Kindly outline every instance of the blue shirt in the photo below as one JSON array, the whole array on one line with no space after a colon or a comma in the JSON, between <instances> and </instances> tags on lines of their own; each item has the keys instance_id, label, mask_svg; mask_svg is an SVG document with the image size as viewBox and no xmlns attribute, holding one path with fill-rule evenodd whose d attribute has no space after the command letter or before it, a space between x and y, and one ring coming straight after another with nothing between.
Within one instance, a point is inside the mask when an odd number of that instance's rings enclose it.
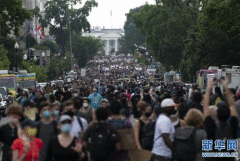
<instances>
[{"instance_id":1,"label":"blue shirt","mask_svg":"<svg viewBox=\"0 0 240 161\"><path fill-rule=\"evenodd\" d=\"M104 86L99 86L98 91L99 94L103 95L104 93Z\"/></svg>"},{"instance_id":2,"label":"blue shirt","mask_svg":"<svg viewBox=\"0 0 240 161\"><path fill-rule=\"evenodd\" d=\"M90 102L90 106L96 110L97 110L98 107L99 109L102 100L102 96L101 95L97 93L96 95L93 94L89 95L88 99L89 99L91 103Z\"/></svg>"}]
</instances>

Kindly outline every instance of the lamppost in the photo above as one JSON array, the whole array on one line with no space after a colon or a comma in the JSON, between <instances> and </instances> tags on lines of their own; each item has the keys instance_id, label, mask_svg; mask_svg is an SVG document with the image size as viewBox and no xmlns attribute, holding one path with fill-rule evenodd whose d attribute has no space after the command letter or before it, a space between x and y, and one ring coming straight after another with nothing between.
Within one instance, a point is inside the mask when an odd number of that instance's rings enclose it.
<instances>
[{"instance_id":1,"label":"lamppost","mask_svg":"<svg viewBox=\"0 0 240 161\"><path fill-rule=\"evenodd\" d=\"M27 60L28 57L27 54L24 54L23 59L26 60ZM35 55L33 59L35 61L37 61L37 57Z\"/></svg>"},{"instance_id":2,"label":"lamppost","mask_svg":"<svg viewBox=\"0 0 240 161\"><path fill-rule=\"evenodd\" d=\"M16 56L16 71L18 74L18 54L19 44L16 42L14 46L14 48L15 48L17 53Z\"/></svg>"},{"instance_id":3,"label":"lamppost","mask_svg":"<svg viewBox=\"0 0 240 161\"><path fill-rule=\"evenodd\" d=\"M42 57L43 61L42 62L43 66L45 66L45 61L44 56L45 58L45 54L46 53L42 52Z\"/></svg>"}]
</instances>

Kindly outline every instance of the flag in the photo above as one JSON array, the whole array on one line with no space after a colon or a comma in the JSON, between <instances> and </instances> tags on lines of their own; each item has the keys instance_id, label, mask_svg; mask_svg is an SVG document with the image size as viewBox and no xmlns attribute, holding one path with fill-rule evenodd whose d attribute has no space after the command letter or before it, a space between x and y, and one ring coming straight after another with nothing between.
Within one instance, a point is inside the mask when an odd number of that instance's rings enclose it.
<instances>
[{"instance_id":1,"label":"flag","mask_svg":"<svg viewBox=\"0 0 240 161\"><path fill-rule=\"evenodd\" d=\"M31 32L32 36L35 36L36 34L36 28L35 31L32 27L30 30L30 34Z\"/></svg>"},{"instance_id":2,"label":"flag","mask_svg":"<svg viewBox=\"0 0 240 161\"><path fill-rule=\"evenodd\" d=\"M42 28L40 24L37 29L37 31L41 30Z\"/></svg>"}]
</instances>

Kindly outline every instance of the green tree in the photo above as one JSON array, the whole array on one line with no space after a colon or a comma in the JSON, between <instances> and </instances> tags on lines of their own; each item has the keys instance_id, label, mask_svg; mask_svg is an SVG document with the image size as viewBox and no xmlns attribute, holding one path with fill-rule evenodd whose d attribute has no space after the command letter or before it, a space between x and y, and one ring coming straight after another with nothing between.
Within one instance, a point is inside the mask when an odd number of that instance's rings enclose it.
<instances>
[{"instance_id":1,"label":"green tree","mask_svg":"<svg viewBox=\"0 0 240 161\"><path fill-rule=\"evenodd\" d=\"M43 41L41 44L41 46L45 46L49 47L52 54L56 54L59 53L59 48L57 44L49 40L45 40L47 41Z\"/></svg>"},{"instance_id":2,"label":"green tree","mask_svg":"<svg viewBox=\"0 0 240 161\"><path fill-rule=\"evenodd\" d=\"M17 56L16 49L15 50L14 46L16 42L16 40L8 37L6 37L2 38L4 37L0 38L0 45L2 44L4 45L4 49L7 50L8 54L7 55L8 58L11 63L9 69L12 70L13 68L14 66L15 68L16 63L17 59L16 61ZM23 54L21 49L19 49L18 52L18 66L20 67L22 66Z\"/></svg>"},{"instance_id":3,"label":"green tree","mask_svg":"<svg viewBox=\"0 0 240 161\"><path fill-rule=\"evenodd\" d=\"M136 26L131 16L127 16L127 19L124 26L125 35L121 37L119 41L120 43L120 47L119 52L122 53L133 53L136 48L134 45L135 44L140 45L138 46L145 44L145 36L141 34L140 29L137 27ZM138 13L142 7L138 7L136 8L132 9L131 8L130 13Z\"/></svg>"},{"instance_id":4,"label":"green tree","mask_svg":"<svg viewBox=\"0 0 240 161\"><path fill-rule=\"evenodd\" d=\"M186 42L185 49L183 53L183 59L181 63L181 72L184 79L192 81L194 76L196 75L196 72L202 68L206 68L210 66L216 66L220 67L225 64L232 65L238 65L240 60L240 22L240 18L239 14L240 10L240 2L235 0L227 1L216 0L212 0L204 4L202 9L198 17L198 23L190 33Z\"/></svg>"},{"instance_id":5,"label":"green tree","mask_svg":"<svg viewBox=\"0 0 240 161\"><path fill-rule=\"evenodd\" d=\"M23 8L21 0L1 0L0 15L0 37L7 37L13 30L14 35L19 36L19 28L23 25L26 20L27 19L31 19L31 14L27 9Z\"/></svg>"},{"instance_id":6,"label":"green tree","mask_svg":"<svg viewBox=\"0 0 240 161\"><path fill-rule=\"evenodd\" d=\"M0 45L0 70L9 70L10 62L7 56L8 53L7 50L5 50L3 45Z\"/></svg>"},{"instance_id":7,"label":"green tree","mask_svg":"<svg viewBox=\"0 0 240 161\"><path fill-rule=\"evenodd\" d=\"M42 66L38 65L35 64L35 62L25 61L22 62L23 65L23 69L27 70L28 73L35 73L36 75L36 80L39 82L43 82L47 81L48 76L46 72L46 68Z\"/></svg>"},{"instance_id":8,"label":"green tree","mask_svg":"<svg viewBox=\"0 0 240 161\"><path fill-rule=\"evenodd\" d=\"M147 5L149 4L144 5L140 11L136 13L130 13L129 16L132 17L136 26L141 29L141 33L145 35L147 45L153 50L155 59L163 64L168 71L172 66L175 69L179 69L180 61L182 57L182 53L184 49L184 40L186 39L188 30L192 25L196 25L199 8L196 6L200 6L199 0L195 5L191 0L187 2L179 0L163 0L158 2L161 4L155 5Z\"/></svg>"},{"instance_id":9,"label":"green tree","mask_svg":"<svg viewBox=\"0 0 240 161\"><path fill-rule=\"evenodd\" d=\"M33 46L38 44L35 38L30 34L29 33L26 37L26 48L30 48L33 47Z\"/></svg>"},{"instance_id":10,"label":"green tree","mask_svg":"<svg viewBox=\"0 0 240 161\"><path fill-rule=\"evenodd\" d=\"M80 33L84 30L85 31L90 31L90 25L87 19L87 17L92 9L92 8L97 6L98 4L94 1L96 0L86 1L83 7L78 9L74 8L71 9L69 8L70 4L76 5L77 3L81 3L81 0L51 0L53 1L48 1L45 5L45 18L40 18L40 22L44 25L46 25L46 24L50 26L50 34L54 36L56 38L56 42L61 48L61 56L65 55L66 51L66 45L69 40L69 30L71 31L71 32ZM69 24L70 21L71 23L71 28L69 29ZM35 14L37 14L38 10L36 8Z\"/></svg>"},{"instance_id":11,"label":"green tree","mask_svg":"<svg viewBox=\"0 0 240 161\"><path fill-rule=\"evenodd\" d=\"M81 34L74 34L72 38L72 45L73 53L75 53L75 57L80 68L81 67L85 67L86 63L90 60L99 52L103 51L103 44L101 40L100 39L96 39L92 37L82 37ZM68 46L69 48L69 45Z\"/></svg>"}]
</instances>

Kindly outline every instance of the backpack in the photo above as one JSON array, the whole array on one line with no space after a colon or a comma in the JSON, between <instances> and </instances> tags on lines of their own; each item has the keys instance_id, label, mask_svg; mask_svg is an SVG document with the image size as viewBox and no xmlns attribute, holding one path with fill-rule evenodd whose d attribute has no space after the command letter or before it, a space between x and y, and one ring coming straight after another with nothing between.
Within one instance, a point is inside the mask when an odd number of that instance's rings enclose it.
<instances>
[{"instance_id":1,"label":"backpack","mask_svg":"<svg viewBox=\"0 0 240 161\"><path fill-rule=\"evenodd\" d=\"M82 132L84 132L84 128L82 123L81 118L76 116L79 124L82 130Z\"/></svg>"},{"instance_id":2,"label":"backpack","mask_svg":"<svg viewBox=\"0 0 240 161\"><path fill-rule=\"evenodd\" d=\"M154 139L155 128L156 122L154 121L155 122L150 122L145 124L142 129L142 133L141 146L142 148L147 150L151 151L153 147Z\"/></svg>"},{"instance_id":3,"label":"backpack","mask_svg":"<svg viewBox=\"0 0 240 161\"><path fill-rule=\"evenodd\" d=\"M88 144L90 155L93 160L107 160L110 156L115 150L116 136L117 138L116 134L113 134L110 128L110 125L102 123L98 123L94 125L92 126L94 126L91 132L90 138L88 140Z\"/></svg>"},{"instance_id":4,"label":"backpack","mask_svg":"<svg viewBox=\"0 0 240 161\"><path fill-rule=\"evenodd\" d=\"M196 157L197 153L195 145L195 134L197 129L195 128L183 127L181 128L177 128L174 137L173 146L172 157L174 161L194 161Z\"/></svg>"}]
</instances>

